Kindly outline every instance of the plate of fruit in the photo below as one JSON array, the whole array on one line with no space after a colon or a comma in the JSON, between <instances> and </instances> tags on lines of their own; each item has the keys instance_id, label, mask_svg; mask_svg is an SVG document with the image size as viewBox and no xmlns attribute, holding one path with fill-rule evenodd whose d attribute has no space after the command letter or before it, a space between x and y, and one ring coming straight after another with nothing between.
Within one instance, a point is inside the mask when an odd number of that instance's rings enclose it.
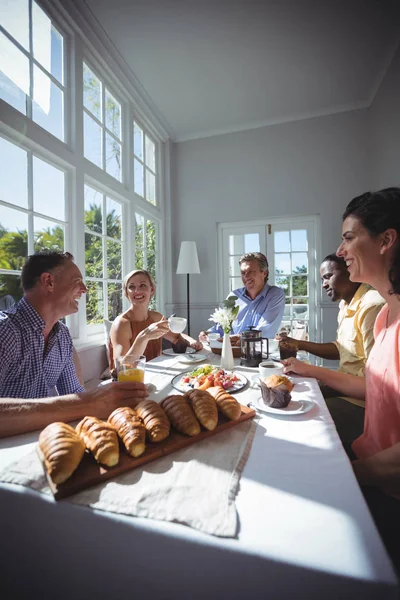
<instances>
[{"instance_id":1,"label":"plate of fruit","mask_svg":"<svg viewBox=\"0 0 400 600\"><path fill-rule=\"evenodd\" d=\"M179 374L172 379L171 383L173 387L179 391L186 392L195 389L206 390L210 387L219 386L232 393L239 391L245 387L248 381L246 376L241 373L234 371L227 371L216 366L210 365L202 365L195 369Z\"/></svg>"}]
</instances>

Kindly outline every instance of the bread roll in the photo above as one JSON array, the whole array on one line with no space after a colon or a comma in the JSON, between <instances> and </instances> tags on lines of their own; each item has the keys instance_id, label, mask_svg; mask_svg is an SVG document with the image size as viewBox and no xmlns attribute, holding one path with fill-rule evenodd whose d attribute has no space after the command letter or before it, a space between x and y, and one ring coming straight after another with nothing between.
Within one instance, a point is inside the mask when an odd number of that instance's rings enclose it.
<instances>
[{"instance_id":1,"label":"bread roll","mask_svg":"<svg viewBox=\"0 0 400 600\"><path fill-rule=\"evenodd\" d=\"M217 405L219 411L230 420L237 420L241 415L241 407L239 402L231 395L225 390L221 387L212 387L208 389L209 393L215 398Z\"/></svg>"},{"instance_id":2,"label":"bread roll","mask_svg":"<svg viewBox=\"0 0 400 600\"><path fill-rule=\"evenodd\" d=\"M78 423L76 430L83 440L87 449L91 452L97 462L109 467L115 466L119 460L119 449L118 438L115 429L108 423L100 420L95 417L87 416Z\"/></svg>"},{"instance_id":3,"label":"bread roll","mask_svg":"<svg viewBox=\"0 0 400 600\"><path fill-rule=\"evenodd\" d=\"M218 423L218 411L216 402L213 396L206 391L198 390L194 389L186 394L189 402L193 409L197 419L204 428L210 431L214 430Z\"/></svg>"},{"instance_id":4,"label":"bread roll","mask_svg":"<svg viewBox=\"0 0 400 600\"><path fill-rule=\"evenodd\" d=\"M170 427L170 423L164 411L158 403L152 400L145 400L138 403L135 408L135 411L139 417L143 420L149 440L153 442L161 442L169 435Z\"/></svg>"},{"instance_id":5,"label":"bread roll","mask_svg":"<svg viewBox=\"0 0 400 600\"><path fill-rule=\"evenodd\" d=\"M47 472L55 484L60 484L66 481L76 469L81 461L85 451L85 444L73 428L73 427L61 422L54 422L46 427L39 435L39 446Z\"/></svg>"},{"instance_id":6,"label":"bread roll","mask_svg":"<svg viewBox=\"0 0 400 600\"><path fill-rule=\"evenodd\" d=\"M117 409L109 416L108 421L114 428L121 439L128 453L133 457L139 457L145 452L145 442L146 430L142 419L136 414L134 410L128 407L122 407Z\"/></svg>"},{"instance_id":7,"label":"bread roll","mask_svg":"<svg viewBox=\"0 0 400 600\"><path fill-rule=\"evenodd\" d=\"M164 410L170 421L177 431L185 435L192 436L198 435L201 430L200 425L185 395L171 395L162 400L160 404Z\"/></svg>"}]
</instances>

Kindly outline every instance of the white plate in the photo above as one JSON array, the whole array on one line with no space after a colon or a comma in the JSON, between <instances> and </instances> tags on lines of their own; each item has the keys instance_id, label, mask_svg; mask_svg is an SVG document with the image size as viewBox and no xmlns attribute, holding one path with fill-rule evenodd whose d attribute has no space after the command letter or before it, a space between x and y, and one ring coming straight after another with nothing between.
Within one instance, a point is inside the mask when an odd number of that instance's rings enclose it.
<instances>
[{"instance_id":1,"label":"white plate","mask_svg":"<svg viewBox=\"0 0 400 600\"><path fill-rule=\"evenodd\" d=\"M192 354L196 352L197 351L193 348L187 347L185 353L178 353L174 352L172 348L166 349L162 351L163 354L171 356L182 356L186 354Z\"/></svg>"},{"instance_id":2,"label":"white plate","mask_svg":"<svg viewBox=\"0 0 400 600\"><path fill-rule=\"evenodd\" d=\"M190 391L194 389L186 383L181 383L182 378L184 378L187 374L192 372L192 370L177 375L172 379L171 384L173 387L179 391L184 392ZM225 390L231 394L239 391L245 387L248 381L247 377L241 373L235 372L235 374L239 380L230 388ZM231 373L231 371L226 371L226 373Z\"/></svg>"},{"instance_id":3,"label":"white plate","mask_svg":"<svg viewBox=\"0 0 400 600\"><path fill-rule=\"evenodd\" d=\"M252 404L260 411L272 414L284 416L290 416L307 413L309 411L314 407L315 403L310 400L291 400L288 406L282 409L273 408L267 405L263 402L262 397L258 397Z\"/></svg>"},{"instance_id":4,"label":"white plate","mask_svg":"<svg viewBox=\"0 0 400 600\"><path fill-rule=\"evenodd\" d=\"M180 359L179 362L187 364L192 363L196 363L204 361L207 357L206 355L202 354L182 354Z\"/></svg>"}]
</instances>

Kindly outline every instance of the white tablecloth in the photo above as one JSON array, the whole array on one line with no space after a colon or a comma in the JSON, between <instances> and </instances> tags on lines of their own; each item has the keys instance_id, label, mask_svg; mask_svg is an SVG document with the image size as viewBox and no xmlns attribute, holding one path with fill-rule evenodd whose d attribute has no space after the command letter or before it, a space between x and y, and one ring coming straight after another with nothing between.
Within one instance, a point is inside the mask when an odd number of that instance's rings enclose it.
<instances>
[{"instance_id":1,"label":"white tablecloth","mask_svg":"<svg viewBox=\"0 0 400 600\"><path fill-rule=\"evenodd\" d=\"M182 525L99 512L73 505L66 500L57 503L21 486L0 484L0 513L2 588L8 598L40 596L44 598L121 598L141 594L153 598L190 600L204 598L329 598L335 599L351 598L376 599L397 598L398 591L395 575L368 511L315 380L296 378L293 397L314 400L315 406L309 413L293 416L262 415L248 460L242 475L236 503L240 524L239 539L222 539L204 534ZM178 358L163 356L147 365L147 378L158 387L152 398L160 399L172 391L169 383L173 375L191 367L178 362ZM37 433L0 440L0 469L28 452L37 440ZM254 385L237 394L238 400L245 404L259 396L258 388ZM257 376L257 370L240 368L251 379ZM218 363L218 357L211 355L213 361Z\"/></svg>"}]
</instances>

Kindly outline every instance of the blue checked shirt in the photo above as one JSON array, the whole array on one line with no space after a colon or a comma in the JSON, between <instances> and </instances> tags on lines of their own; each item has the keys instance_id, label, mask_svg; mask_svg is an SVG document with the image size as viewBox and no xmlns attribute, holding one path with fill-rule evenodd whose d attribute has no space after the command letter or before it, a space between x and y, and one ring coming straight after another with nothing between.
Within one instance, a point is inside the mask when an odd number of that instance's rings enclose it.
<instances>
[{"instance_id":1,"label":"blue checked shirt","mask_svg":"<svg viewBox=\"0 0 400 600\"><path fill-rule=\"evenodd\" d=\"M273 338L277 332L281 323L285 306L285 294L283 290L276 286L270 286L267 282L253 301L248 295L245 287L234 290L230 295L235 295L238 299L235 304L239 306L239 312L237 318L233 324L233 334L237 334L248 329L250 325L259 330L261 330L263 338ZM208 331L223 334L223 329L216 324Z\"/></svg>"},{"instance_id":2,"label":"blue checked shirt","mask_svg":"<svg viewBox=\"0 0 400 600\"><path fill-rule=\"evenodd\" d=\"M41 398L80 392L84 391L77 377L72 356L73 347L71 338L68 328L61 322L56 323L50 333L45 351L43 331L46 324L29 302L24 298L6 312L0 312L0 397L25 398Z\"/></svg>"}]
</instances>

